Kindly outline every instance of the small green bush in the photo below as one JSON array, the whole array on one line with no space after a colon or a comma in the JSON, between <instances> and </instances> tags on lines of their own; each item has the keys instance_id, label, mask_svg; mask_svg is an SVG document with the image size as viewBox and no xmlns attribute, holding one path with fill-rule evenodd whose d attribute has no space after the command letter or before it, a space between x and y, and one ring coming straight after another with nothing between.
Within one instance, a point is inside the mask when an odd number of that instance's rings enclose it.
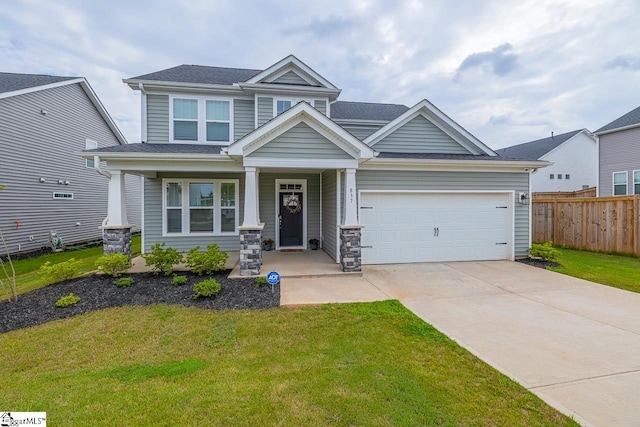
<instances>
[{"instance_id":1,"label":"small green bush","mask_svg":"<svg viewBox=\"0 0 640 427\"><path fill-rule=\"evenodd\" d=\"M225 269L228 256L226 252L220 250L217 244L208 245L206 251L200 252L200 246L196 246L189 251L186 258L186 266L190 268L191 271L199 275L207 274L211 274Z\"/></svg>"},{"instance_id":2,"label":"small green bush","mask_svg":"<svg viewBox=\"0 0 640 427\"><path fill-rule=\"evenodd\" d=\"M266 278L267 277L256 277L254 282L256 287L260 288L261 287L266 286L269 284Z\"/></svg>"},{"instance_id":3,"label":"small green bush","mask_svg":"<svg viewBox=\"0 0 640 427\"><path fill-rule=\"evenodd\" d=\"M545 261L555 262L560 252L554 248L552 243L553 242L549 241L542 244L532 244L532 246L529 250L530 257L541 259Z\"/></svg>"},{"instance_id":4,"label":"small green bush","mask_svg":"<svg viewBox=\"0 0 640 427\"><path fill-rule=\"evenodd\" d=\"M199 282L194 285L194 293L193 298L195 299L201 297L209 297L214 296L220 292L221 286L219 282L214 279L208 279L203 281Z\"/></svg>"},{"instance_id":5,"label":"small green bush","mask_svg":"<svg viewBox=\"0 0 640 427\"><path fill-rule=\"evenodd\" d=\"M162 273L168 276L173 270L173 266L181 262L182 260L182 255L175 249L170 247L164 248L165 244L164 242L161 244L156 244L151 246L151 253L142 255L147 265L151 267L153 273L156 274Z\"/></svg>"},{"instance_id":6,"label":"small green bush","mask_svg":"<svg viewBox=\"0 0 640 427\"><path fill-rule=\"evenodd\" d=\"M74 278L80 274L80 269L81 261L72 258L68 260L53 265L49 260L38 269L38 274L50 283L54 283Z\"/></svg>"},{"instance_id":7,"label":"small green bush","mask_svg":"<svg viewBox=\"0 0 640 427\"><path fill-rule=\"evenodd\" d=\"M71 294L61 297L55 304L56 306L62 308L78 303L80 301L80 297L73 294L73 293L69 293Z\"/></svg>"},{"instance_id":8,"label":"small green bush","mask_svg":"<svg viewBox=\"0 0 640 427\"><path fill-rule=\"evenodd\" d=\"M174 274L173 277L172 281L172 285L177 286L181 286L186 284L188 279L187 278L186 276L182 275L178 275Z\"/></svg>"},{"instance_id":9,"label":"small green bush","mask_svg":"<svg viewBox=\"0 0 640 427\"><path fill-rule=\"evenodd\" d=\"M123 253L118 252L102 256L96 260L95 265L99 271L110 276L115 277L119 277L123 273L129 268L131 267L131 262L128 256Z\"/></svg>"},{"instance_id":10,"label":"small green bush","mask_svg":"<svg viewBox=\"0 0 640 427\"><path fill-rule=\"evenodd\" d=\"M123 277L118 279L115 283L116 286L121 288L125 288L129 287L134 284L134 279L130 277Z\"/></svg>"}]
</instances>

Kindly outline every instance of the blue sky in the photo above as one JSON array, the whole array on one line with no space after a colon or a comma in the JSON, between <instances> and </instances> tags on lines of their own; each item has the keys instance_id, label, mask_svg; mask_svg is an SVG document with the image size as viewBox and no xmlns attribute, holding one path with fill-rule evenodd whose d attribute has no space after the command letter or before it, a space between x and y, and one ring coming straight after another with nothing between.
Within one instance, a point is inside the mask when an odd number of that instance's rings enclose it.
<instances>
[{"instance_id":1,"label":"blue sky","mask_svg":"<svg viewBox=\"0 0 640 427\"><path fill-rule=\"evenodd\" d=\"M183 64L191 64L263 69L292 53L343 90L340 100L399 103L411 106L425 98L494 149L583 128L595 130L640 105L640 3L635 0L548 1L544 0L494 1L376 1L372 0L274 1L211 0L161 1L2 0L0 10L0 71L24 73L85 76L130 142L140 142L140 96L122 83L122 79Z\"/></svg>"}]
</instances>

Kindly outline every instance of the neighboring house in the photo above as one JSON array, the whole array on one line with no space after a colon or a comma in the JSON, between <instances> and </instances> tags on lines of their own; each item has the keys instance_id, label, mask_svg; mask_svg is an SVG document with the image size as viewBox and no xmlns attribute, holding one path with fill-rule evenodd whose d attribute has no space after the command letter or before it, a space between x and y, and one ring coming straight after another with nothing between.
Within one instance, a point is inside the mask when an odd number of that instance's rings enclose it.
<instances>
[{"instance_id":1,"label":"neighboring house","mask_svg":"<svg viewBox=\"0 0 640 427\"><path fill-rule=\"evenodd\" d=\"M609 196L614 196L640 194L640 106L599 129L595 133L599 139L599 176L598 195L602 197Z\"/></svg>"},{"instance_id":2,"label":"neighboring house","mask_svg":"<svg viewBox=\"0 0 640 427\"><path fill-rule=\"evenodd\" d=\"M260 271L260 239L272 238L277 249L307 250L309 239L319 238L322 249L346 271L360 270L360 264L507 259L526 255L530 244L530 208L527 204L530 172L549 163L503 159L425 99L410 108L400 105L336 101L342 90L292 55L263 70L257 70L184 65L124 80L132 89L142 91L142 144L101 148L83 153L88 159L98 155L112 172L113 195L118 195L122 180L118 171L143 175L143 251L149 251L151 245L163 243L182 251L216 242L224 251L240 251L240 274L255 274ZM106 227L112 227L115 235L126 226L121 219L120 197L109 198L111 216Z\"/></svg>"},{"instance_id":3,"label":"neighboring house","mask_svg":"<svg viewBox=\"0 0 640 427\"><path fill-rule=\"evenodd\" d=\"M556 192L561 191L565 192L581 190L597 186L598 149L597 140L593 134L586 129L581 129L570 132L496 150L499 155L505 157L552 162L553 164L539 171L531 176L531 186L533 192Z\"/></svg>"},{"instance_id":4,"label":"neighboring house","mask_svg":"<svg viewBox=\"0 0 640 427\"><path fill-rule=\"evenodd\" d=\"M103 234L99 228L107 214L107 200L108 180L94 170L93 159L80 159L77 153L88 148L101 148L126 145L126 141L88 83L84 78L26 74L0 73L0 183L8 186L0 194L0 227L11 253L34 251L49 246L50 232L55 232L65 245L101 239ZM131 175L128 191L131 220L140 225L140 178Z\"/></svg>"}]
</instances>

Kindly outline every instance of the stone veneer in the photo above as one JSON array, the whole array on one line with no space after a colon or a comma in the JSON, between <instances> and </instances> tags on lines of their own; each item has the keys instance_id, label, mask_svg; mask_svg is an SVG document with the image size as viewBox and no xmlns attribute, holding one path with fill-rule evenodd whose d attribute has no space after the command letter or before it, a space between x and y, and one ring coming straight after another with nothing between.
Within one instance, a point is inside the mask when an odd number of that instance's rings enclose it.
<instances>
[{"instance_id":1,"label":"stone veneer","mask_svg":"<svg viewBox=\"0 0 640 427\"><path fill-rule=\"evenodd\" d=\"M260 273L262 261L262 235L264 224L256 227L239 227L240 239L240 276L248 276L259 275Z\"/></svg>"},{"instance_id":2,"label":"stone veneer","mask_svg":"<svg viewBox=\"0 0 640 427\"><path fill-rule=\"evenodd\" d=\"M103 253L106 255L119 252L125 254L131 259L131 242L132 232L131 234L132 225L127 226L111 227L106 226L100 227L103 232Z\"/></svg>"},{"instance_id":3,"label":"stone veneer","mask_svg":"<svg viewBox=\"0 0 640 427\"><path fill-rule=\"evenodd\" d=\"M340 226L340 261L343 272L361 272L361 232L362 226Z\"/></svg>"}]
</instances>

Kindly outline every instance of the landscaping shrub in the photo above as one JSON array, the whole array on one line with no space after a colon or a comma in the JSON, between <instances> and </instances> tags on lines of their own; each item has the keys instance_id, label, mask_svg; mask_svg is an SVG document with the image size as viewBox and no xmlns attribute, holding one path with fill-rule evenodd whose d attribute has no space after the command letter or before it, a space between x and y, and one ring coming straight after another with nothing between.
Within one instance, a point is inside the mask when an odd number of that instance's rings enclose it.
<instances>
[{"instance_id":1,"label":"landscaping shrub","mask_svg":"<svg viewBox=\"0 0 640 427\"><path fill-rule=\"evenodd\" d=\"M151 246L151 253L142 255L145 260L147 265L151 267L153 273L156 274L163 273L168 276L173 270L173 266L181 262L182 260L182 255L175 249L170 247L164 248L165 244L164 242L161 244L156 244Z\"/></svg>"},{"instance_id":2,"label":"landscaping shrub","mask_svg":"<svg viewBox=\"0 0 640 427\"><path fill-rule=\"evenodd\" d=\"M208 279L203 281L199 282L194 285L194 293L193 298L195 299L201 297L209 297L214 296L220 292L221 286L219 282L214 279Z\"/></svg>"},{"instance_id":3,"label":"landscaping shrub","mask_svg":"<svg viewBox=\"0 0 640 427\"><path fill-rule=\"evenodd\" d=\"M125 288L129 287L134 283L134 279L130 277L122 277L115 282L115 285L121 288Z\"/></svg>"},{"instance_id":4,"label":"landscaping shrub","mask_svg":"<svg viewBox=\"0 0 640 427\"><path fill-rule=\"evenodd\" d=\"M73 293L69 293L71 294L61 297L55 304L56 306L62 308L78 303L80 301L80 297L73 294Z\"/></svg>"},{"instance_id":5,"label":"landscaping shrub","mask_svg":"<svg viewBox=\"0 0 640 427\"><path fill-rule=\"evenodd\" d=\"M261 287L266 286L269 284L266 278L267 277L256 277L254 282L256 287L260 288Z\"/></svg>"},{"instance_id":6,"label":"landscaping shrub","mask_svg":"<svg viewBox=\"0 0 640 427\"><path fill-rule=\"evenodd\" d=\"M217 244L208 245L206 251L200 252L200 246L196 246L189 251L186 258L186 266L190 268L191 271L199 275L207 274L211 274L225 269L228 256L226 252L220 250Z\"/></svg>"},{"instance_id":7,"label":"landscaping shrub","mask_svg":"<svg viewBox=\"0 0 640 427\"><path fill-rule=\"evenodd\" d=\"M172 281L172 285L177 286L181 286L186 284L188 279L187 278L186 276L182 275L178 275L174 274Z\"/></svg>"},{"instance_id":8,"label":"landscaping shrub","mask_svg":"<svg viewBox=\"0 0 640 427\"><path fill-rule=\"evenodd\" d=\"M530 257L538 258L545 261L554 262L556 261L559 254L558 250L554 248L551 241L549 241L542 244L536 244L535 242L529 250Z\"/></svg>"},{"instance_id":9,"label":"landscaping shrub","mask_svg":"<svg viewBox=\"0 0 640 427\"><path fill-rule=\"evenodd\" d=\"M131 262L129 258L126 254L118 252L102 256L96 260L95 264L98 270L105 274L109 275L113 277L118 277L127 270L131 266Z\"/></svg>"},{"instance_id":10,"label":"landscaping shrub","mask_svg":"<svg viewBox=\"0 0 640 427\"><path fill-rule=\"evenodd\" d=\"M80 272L81 261L72 258L66 261L53 264L49 261L42 265L37 273L50 283L54 283L74 278L78 276Z\"/></svg>"}]
</instances>

